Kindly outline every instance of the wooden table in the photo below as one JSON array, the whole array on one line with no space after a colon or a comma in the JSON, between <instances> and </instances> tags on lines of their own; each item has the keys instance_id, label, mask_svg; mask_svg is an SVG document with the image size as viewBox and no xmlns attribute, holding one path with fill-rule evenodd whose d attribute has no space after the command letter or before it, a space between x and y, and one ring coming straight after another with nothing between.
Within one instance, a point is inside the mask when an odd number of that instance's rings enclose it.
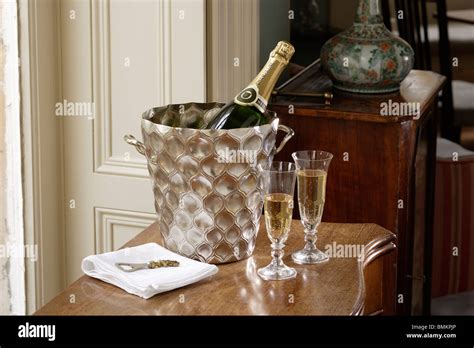
<instances>
[{"instance_id":1,"label":"wooden table","mask_svg":"<svg viewBox=\"0 0 474 348\"><path fill-rule=\"evenodd\" d=\"M396 295L388 297L392 303L385 306L397 306L397 313L407 315L428 312L430 302L431 250L433 215L436 139L437 130L436 115L437 96L445 80L444 76L428 71L412 70L402 83L399 92L369 95L346 93L333 89L334 97L330 106L325 106L320 99L282 95L273 98L269 108L277 113L281 123L293 129L297 136L290 140L276 157L277 160L292 161L291 153L299 150L316 149L328 151L334 154L328 173L327 196L324 212L325 221L344 223L375 223L397 234L398 260L389 260L398 272L396 294L403 296L403 301L395 301ZM332 84L328 77L321 71L318 63L314 63L293 80L279 87L279 93L312 93L332 90ZM420 114L418 118L410 116L381 116L382 105L400 105L413 102L420 103Z\"/></svg>"},{"instance_id":2,"label":"wooden table","mask_svg":"<svg viewBox=\"0 0 474 348\"><path fill-rule=\"evenodd\" d=\"M84 275L34 314L39 315L267 315L332 315L393 314L383 308L383 297L390 292L384 286L390 283L385 277L395 277L395 271L387 272L383 270L383 256L393 253L395 236L390 232L374 224L345 224L323 223L320 228L318 244L323 250L326 245L348 245L347 251L354 249L356 245L365 247L360 261L355 257L334 257L324 264L303 266L293 264L289 254L303 245L303 230L300 221L293 221L291 233L287 244L285 262L297 269L298 275L295 279L283 281L262 281L256 273L257 269L267 265L270 260L270 243L262 225L253 256L243 261L221 265L217 274L200 282L170 292L159 294L148 300L129 294L114 286ZM161 239L155 223L125 245L133 246L154 241L160 243Z\"/></svg>"}]
</instances>

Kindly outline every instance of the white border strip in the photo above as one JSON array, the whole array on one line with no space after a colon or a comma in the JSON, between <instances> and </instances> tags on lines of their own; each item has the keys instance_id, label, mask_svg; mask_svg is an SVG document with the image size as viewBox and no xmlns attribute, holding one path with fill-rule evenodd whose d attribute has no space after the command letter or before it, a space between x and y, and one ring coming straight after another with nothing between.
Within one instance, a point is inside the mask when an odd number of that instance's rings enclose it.
<instances>
[{"instance_id":1,"label":"white border strip","mask_svg":"<svg viewBox=\"0 0 474 348\"><path fill-rule=\"evenodd\" d=\"M5 96L6 130L6 169L7 185L6 190L7 236L6 240L8 246L13 246L17 250L24 250L23 202L22 187L22 170L20 114L20 102L18 29L17 2L13 0L3 2L1 17L1 28L5 50L5 79L4 86ZM24 257L12 256L9 261L9 278L11 297L11 308L12 314L24 315L26 310L25 295L25 261Z\"/></svg>"}]
</instances>

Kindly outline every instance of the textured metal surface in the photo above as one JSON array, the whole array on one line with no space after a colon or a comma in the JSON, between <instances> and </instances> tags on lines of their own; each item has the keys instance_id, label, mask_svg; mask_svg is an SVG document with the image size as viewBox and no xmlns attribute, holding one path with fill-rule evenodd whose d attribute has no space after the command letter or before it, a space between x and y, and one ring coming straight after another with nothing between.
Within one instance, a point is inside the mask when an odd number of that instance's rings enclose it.
<instances>
[{"instance_id":1,"label":"textured metal surface","mask_svg":"<svg viewBox=\"0 0 474 348\"><path fill-rule=\"evenodd\" d=\"M167 248L185 256L210 263L222 263L241 260L251 255L254 249L262 210L262 191L257 164L268 166L275 152L275 139L278 128L287 133L286 141L293 135L292 130L278 124L278 119L274 118L270 124L259 127L227 130L215 130L182 128L178 126L209 120L221 106L220 104L201 104L192 103L152 109L143 114L142 125L143 145L128 135L126 141L136 147L139 151L144 149L152 182L158 223ZM176 127L165 126L160 123L172 124ZM241 154L255 154L246 157Z\"/></svg>"}]
</instances>

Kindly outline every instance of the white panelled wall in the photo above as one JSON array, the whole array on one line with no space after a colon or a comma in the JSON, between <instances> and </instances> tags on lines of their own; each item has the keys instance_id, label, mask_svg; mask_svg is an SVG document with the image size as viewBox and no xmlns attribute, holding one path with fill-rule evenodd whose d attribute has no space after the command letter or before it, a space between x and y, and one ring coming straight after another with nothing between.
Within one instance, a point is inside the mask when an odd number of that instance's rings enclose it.
<instances>
[{"instance_id":1,"label":"white panelled wall","mask_svg":"<svg viewBox=\"0 0 474 348\"><path fill-rule=\"evenodd\" d=\"M94 115L84 115L80 117L63 117L64 161L64 195L66 202L65 219L66 283L70 283L81 275L80 262L87 255L116 249L154 221L155 216L152 191L144 158L123 141L123 136L130 133L141 139L140 121L141 115L146 109L156 106L187 101L205 101L205 11L204 0L183 1L154 0L144 1L105 0L95 1L70 0L60 2L62 66L61 70L62 100L93 103ZM74 10L75 18L71 19Z\"/></svg>"}]
</instances>

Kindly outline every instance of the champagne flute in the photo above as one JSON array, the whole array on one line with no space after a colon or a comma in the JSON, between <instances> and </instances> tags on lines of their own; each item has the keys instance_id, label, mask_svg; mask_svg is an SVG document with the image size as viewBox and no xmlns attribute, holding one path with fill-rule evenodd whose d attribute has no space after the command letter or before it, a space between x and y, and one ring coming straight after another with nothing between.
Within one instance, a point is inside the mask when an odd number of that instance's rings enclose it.
<instances>
[{"instance_id":1,"label":"champagne flute","mask_svg":"<svg viewBox=\"0 0 474 348\"><path fill-rule=\"evenodd\" d=\"M273 162L268 169L261 169L264 197L264 215L266 228L268 236L271 242L272 252L272 261L268 266L258 269L257 273L262 278L266 280L282 280L296 277L297 273L295 269L285 265L282 259L284 253L283 248L290 231L292 218L294 189L296 178L296 167L293 163L285 162Z\"/></svg>"},{"instance_id":2,"label":"champagne flute","mask_svg":"<svg viewBox=\"0 0 474 348\"><path fill-rule=\"evenodd\" d=\"M294 160L297 168L298 194L298 202L301 221L304 227L305 239L305 245L303 249L293 253L292 258L295 263L302 264L313 264L323 262L329 259L328 255L321 251L316 247L317 233L317 229L321 222L324 207L326 191L327 171L333 155L324 151L299 151L292 154Z\"/></svg>"}]
</instances>

